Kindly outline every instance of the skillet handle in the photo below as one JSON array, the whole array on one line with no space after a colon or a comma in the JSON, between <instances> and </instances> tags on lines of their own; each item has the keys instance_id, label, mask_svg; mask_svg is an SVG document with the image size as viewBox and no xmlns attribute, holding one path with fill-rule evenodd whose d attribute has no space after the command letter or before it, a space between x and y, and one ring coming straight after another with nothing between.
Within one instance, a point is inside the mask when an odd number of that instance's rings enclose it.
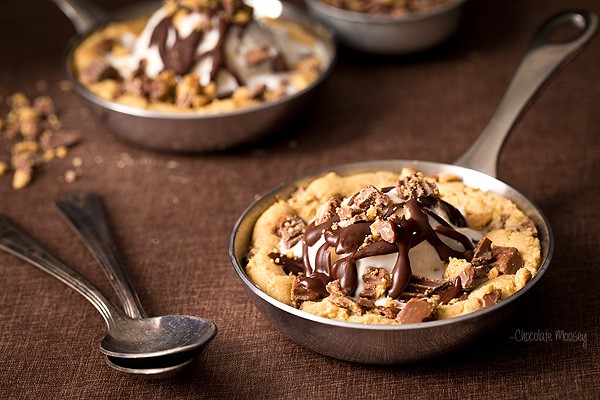
<instances>
[{"instance_id":1,"label":"skillet handle","mask_svg":"<svg viewBox=\"0 0 600 400\"><path fill-rule=\"evenodd\" d=\"M101 24L106 22L109 20L108 15L106 12L98 8L86 0L52 0L69 19L72 23L78 35L83 35L89 32L94 28Z\"/></svg>"},{"instance_id":2,"label":"skillet handle","mask_svg":"<svg viewBox=\"0 0 600 400\"><path fill-rule=\"evenodd\" d=\"M565 65L572 59L595 32L598 24L598 17L594 13L584 10L574 10L563 12L552 17L543 24L536 33L507 90L490 122L473 144L454 164L483 172L496 178L499 154L505 141L518 119L545 82L561 67ZM560 33L573 28L577 30L575 37L571 36L565 40L560 40Z\"/></svg>"}]
</instances>

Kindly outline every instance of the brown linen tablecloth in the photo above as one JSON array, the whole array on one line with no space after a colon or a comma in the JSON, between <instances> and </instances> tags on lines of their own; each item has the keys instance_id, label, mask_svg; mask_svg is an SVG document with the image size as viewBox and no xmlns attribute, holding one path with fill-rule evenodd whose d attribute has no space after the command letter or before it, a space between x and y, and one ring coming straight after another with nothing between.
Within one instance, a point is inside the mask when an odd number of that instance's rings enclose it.
<instances>
[{"instance_id":1,"label":"brown linen tablecloth","mask_svg":"<svg viewBox=\"0 0 600 400\"><path fill-rule=\"evenodd\" d=\"M9 215L59 256L115 297L91 255L52 208L53 201L71 189L94 191L103 196L125 265L149 315L194 314L212 319L220 331L206 353L184 375L164 381L147 381L125 376L106 366L97 347L106 327L94 308L73 290L14 256L0 252L0 398L131 399L193 398L517 398L522 397L595 398L600 392L599 300L598 201L600 194L600 39L597 34L584 51L554 79L516 127L503 152L499 166L500 178L539 205L551 222L557 240L553 264L519 313L506 325L459 352L415 365L368 366L336 361L305 350L275 331L251 303L233 270L226 250L234 221L258 194L304 173L346 162L387 158L419 159L452 162L467 148L489 120L535 29L547 16L573 5L569 0L536 1L470 1L464 26L455 38L433 52L406 58L382 58L344 52L314 106L295 126L260 143L222 154L187 156L151 153L118 141L88 111L74 92L61 90L63 50L73 31L69 22L50 1L3 1L0 8L0 93L4 96L19 90L33 97L44 91L55 98L64 127L81 129L84 139L65 159L51 162L26 190L12 190L9 176L0 176L0 212ZM75 157L83 159L83 174L74 184L60 182ZM523 340L525 332L551 335L553 341ZM576 5L600 12L598 0L579 0ZM581 340L571 341L555 336L557 330L577 335ZM120 2L113 0L105 7L115 9Z\"/></svg>"}]
</instances>

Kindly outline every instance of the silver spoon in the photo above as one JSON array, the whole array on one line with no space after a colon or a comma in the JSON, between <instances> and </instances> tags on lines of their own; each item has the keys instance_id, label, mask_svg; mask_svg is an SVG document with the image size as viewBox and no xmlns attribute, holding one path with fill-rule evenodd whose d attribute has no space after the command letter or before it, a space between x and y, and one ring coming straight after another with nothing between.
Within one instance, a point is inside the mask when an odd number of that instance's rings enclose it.
<instances>
[{"instance_id":1,"label":"silver spoon","mask_svg":"<svg viewBox=\"0 0 600 400\"><path fill-rule=\"evenodd\" d=\"M73 192L65 195L55 203L57 209L90 250L103 270L120 300L126 314L133 318L148 318L136 293L126 276L125 270L119 260L117 249L111 234L101 198L93 193ZM177 357L162 356L153 360L145 359L143 363L106 356L106 362L112 367L122 372L142 375L146 377L158 378L169 377L181 372L198 354L192 351L191 355L184 353Z\"/></svg>"},{"instance_id":2,"label":"silver spoon","mask_svg":"<svg viewBox=\"0 0 600 400\"><path fill-rule=\"evenodd\" d=\"M143 362L161 360L156 357L173 357L180 355L199 354L216 334L216 327L210 320L189 316L167 316L137 319L127 316L117 307L93 284L47 251L29 235L11 221L6 216L0 215L0 248L27 261L60 280L84 296L100 313L108 326L108 331L100 346L101 352L115 361Z\"/></svg>"}]
</instances>

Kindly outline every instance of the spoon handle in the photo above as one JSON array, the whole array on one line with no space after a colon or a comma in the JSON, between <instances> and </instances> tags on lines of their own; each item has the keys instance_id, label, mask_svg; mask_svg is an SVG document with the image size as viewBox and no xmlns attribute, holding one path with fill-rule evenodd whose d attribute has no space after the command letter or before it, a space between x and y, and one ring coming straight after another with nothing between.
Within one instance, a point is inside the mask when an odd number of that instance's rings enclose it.
<instances>
[{"instance_id":1,"label":"spoon handle","mask_svg":"<svg viewBox=\"0 0 600 400\"><path fill-rule=\"evenodd\" d=\"M493 177L497 176L497 169L498 157L505 140L516 122L535 95L552 74L571 60L594 33L598 24L598 17L593 13L583 10L576 10L561 13L547 20L539 29L535 35L507 90L490 122L470 148L453 164L481 171ZM560 39L561 29L565 34L568 28L577 30L577 35Z\"/></svg>"},{"instance_id":2,"label":"spoon handle","mask_svg":"<svg viewBox=\"0 0 600 400\"><path fill-rule=\"evenodd\" d=\"M109 328L113 325L115 318L123 315L100 290L93 284L80 274L69 267L46 250L33 238L19 227L6 216L0 214L0 248L25 260L58 279L72 288L85 297L100 313L106 322Z\"/></svg>"},{"instance_id":3,"label":"spoon handle","mask_svg":"<svg viewBox=\"0 0 600 400\"><path fill-rule=\"evenodd\" d=\"M117 248L111 235L101 198L94 193L76 192L71 192L56 201L55 205L60 213L83 241L92 253L103 270L121 302L127 315L138 319L147 317L136 292L128 279L117 254Z\"/></svg>"}]
</instances>

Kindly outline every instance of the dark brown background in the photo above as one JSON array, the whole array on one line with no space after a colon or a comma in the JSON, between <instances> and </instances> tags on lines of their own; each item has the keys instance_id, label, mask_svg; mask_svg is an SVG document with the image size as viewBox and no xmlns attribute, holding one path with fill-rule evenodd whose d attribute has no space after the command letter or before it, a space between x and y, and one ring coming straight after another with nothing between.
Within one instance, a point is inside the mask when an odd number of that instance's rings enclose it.
<instances>
[{"instance_id":1,"label":"dark brown background","mask_svg":"<svg viewBox=\"0 0 600 400\"><path fill-rule=\"evenodd\" d=\"M45 79L66 127L82 129L85 140L64 160L52 162L25 190L12 190L9 176L0 177L0 211L20 223L51 250L113 295L109 285L86 249L50 206L59 195L74 189L96 191L104 197L126 266L149 314L197 314L214 320L220 332L203 357L186 374L168 381L143 381L119 374L105 365L97 346L105 331L99 314L75 292L44 273L10 255L0 253L0 397L5 398L218 398L480 397L511 398L524 396L593 397L600 392L598 287L600 262L598 248L600 140L600 40L597 34L585 51L557 76L516 127L500 159L500 178L538 204L552 223L557 242L553 264L525 306L507 325L458 353L416 365L383 367L356 365L329 359L300 348L275 331L251 304L231 266L226 249L234 221L255 196L277 184L314 170L345 162L386 158L420 159L451 162L464 151L487 123L537 26L549 15L572 5L572 1L470 1L464 27L450 43L424 55L404 58L376 58L344 52L311 113L306 113L294 127L263 142L231 152L190 157L146 152L116 140L88 112L75 93L60 91L58 82L64 79L61 62L63 50L73 31L67 19L48 1L19 1L0 4L0 93L4 96L18 90L37 96L36 81ZM519 342L512 338L518 329L527 332L563 330L587 335L587 347L581 342ZM83 176L72 185L58 182L76 155L84 159ZM599 1L581 0L576 5L600 12ZM105 7L114 9L120 2L112 0Z\"/></svg>"}]
</instances>

